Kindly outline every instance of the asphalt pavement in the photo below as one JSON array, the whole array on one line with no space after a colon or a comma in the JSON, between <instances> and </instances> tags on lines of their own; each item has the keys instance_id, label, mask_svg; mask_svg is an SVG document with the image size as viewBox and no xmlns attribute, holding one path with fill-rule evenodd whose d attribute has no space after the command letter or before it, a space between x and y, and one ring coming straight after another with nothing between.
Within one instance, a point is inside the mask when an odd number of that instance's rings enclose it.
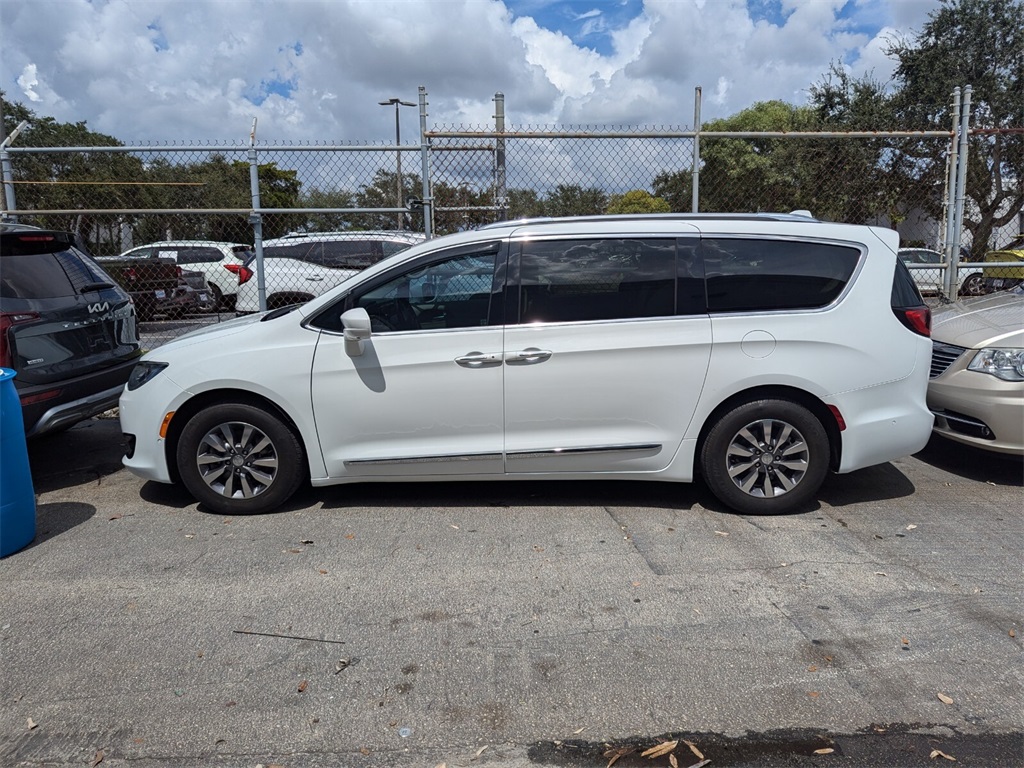
<instances>
[{"instance_id":1,"label":"asphalt pavement","mask_svg":"<svg viewBox=\"0 0 1024 768\"><path fill-rule=\"evenodd\" d=\"M7 766L218 766L308 768L319 766L635 766L1024 766L1021 675L1024 518L1022 462L934 440L919 455L826 481L817 510L765 519L725 511L702 485L624 482L379 484L304 490L280 513L229 518L204 511L179 488L143 482L121 468L117 418L106 417L30 444L29 455L37 498L38 536L29 547L0 561L0 764Z\"/></svg>"}]
</instances>

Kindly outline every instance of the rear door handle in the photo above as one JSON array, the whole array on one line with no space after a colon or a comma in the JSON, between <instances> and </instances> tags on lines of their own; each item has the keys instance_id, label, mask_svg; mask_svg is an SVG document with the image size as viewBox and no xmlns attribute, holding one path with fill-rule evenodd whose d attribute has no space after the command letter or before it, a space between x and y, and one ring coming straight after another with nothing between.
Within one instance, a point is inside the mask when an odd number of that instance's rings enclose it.
<instances>
[{"instance_id":1,"label":"rear door handle","mask_svg":"<svg viewBox=\"0 0 1024 768\"><path fill-rule=\"evenodd\" d=\"M462 367L475 368L488 367L502 364L502 355L499 353L491 353L471 352L466 355L455 358L455 362Z\"/></svg>"},{"instance_id":2,"label":"rear door handle","mask_svg":"<svg viewBox=\"0 0 1024 768\"><path fill-rule=\"evenodd\" d=\"M552 351L535 348L528 348L520 351L506 353L504 358L507 363L538 363L548 360L552 355Z\"/></svg>"}]
</instances>

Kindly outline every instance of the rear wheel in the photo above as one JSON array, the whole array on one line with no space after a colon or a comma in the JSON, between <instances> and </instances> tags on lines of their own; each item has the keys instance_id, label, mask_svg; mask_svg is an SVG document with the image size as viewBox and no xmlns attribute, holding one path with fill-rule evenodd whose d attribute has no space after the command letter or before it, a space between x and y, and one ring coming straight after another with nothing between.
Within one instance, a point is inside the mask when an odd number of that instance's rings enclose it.
<instances>
[{"instance_id":1,"label":"rear wheel","mask_svg":"<svg viewBox=\"0 0 1024 768\"><path fill-rule=\"evenodd\" d=\"M986 287L984 278L982 273L972 273L964 280L959 290L959 295L964 296L979 296L986 293Z\"/></svg>"},{"instance_id":2,"label":"rear wheel","mask_svg":"<svg viewBox=\"0 0 1024 768\"><path fill-rule=\"evenodd\" d=\"M829 459L829 442L824 427L809 410L791 400L763 399L739 405L724 415L708 434L701 451L701 466L705 480L716 497L732 509L747 514L779 514L797 511L813 499L827 474Z\"/></svg>"},{"instance_id":3,"label":"rear wheel","mask_svg":"<svg viewBox=\"0 0 1024 768\"><path fill-rule=\"evenodd\" d=\"M193 496L204 505L221 514L256 514L271 511L287 501L295 492L305 477L302 445L289 425L265 410L246 404L216 404L201 410L188 421L182 432L177 446L176 459L182 482Z\"/></svg>"}]
</instances>

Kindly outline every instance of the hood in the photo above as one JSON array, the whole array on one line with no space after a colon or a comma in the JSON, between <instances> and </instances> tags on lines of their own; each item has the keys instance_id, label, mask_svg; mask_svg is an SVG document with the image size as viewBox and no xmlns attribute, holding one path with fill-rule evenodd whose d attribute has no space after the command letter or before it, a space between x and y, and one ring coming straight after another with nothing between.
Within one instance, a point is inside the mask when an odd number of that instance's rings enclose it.
<instances>
[{"instance_id":1,"label":"hood","mask_svg":"<svg viewBox=\"0 0 1024 768\"><path fill-rule=\"evenodd\" d=\"M180 336L149 351L146 356L147 359L160 359L162 353L179 350L197 344L222 338L239 333L260 322L266 313L258 313L234 318L230 320L201 327Z\"/></svg>"},{"instance_id":2,"label":"hood","mask_svg":"<svg viewBox=\"0 0 1024 768\"><path fill-rule=\"evenodd\" d=\"M1024 347L1024 293L1016 290L994 294L967 302L959 302L937 310L933 313L931 338L936 341L968 348L977 348L998 346L1007 347Z\"/></svg>"}]
</instances>

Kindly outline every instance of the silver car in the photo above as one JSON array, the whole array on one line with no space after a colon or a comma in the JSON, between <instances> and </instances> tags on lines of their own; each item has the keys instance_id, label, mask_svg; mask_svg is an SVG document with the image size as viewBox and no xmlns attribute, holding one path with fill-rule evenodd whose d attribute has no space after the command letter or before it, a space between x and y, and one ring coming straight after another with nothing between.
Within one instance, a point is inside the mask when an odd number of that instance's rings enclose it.
<instances>
[{"instance_id":1,"label":"silver car","mask_svg":"<svg viewBox=\"0 0 1024 768\"><path fill-rule=\"evenodd\" d=\"M1019 289L951 305L934 312L932 326L933 353L927 399L929 408L936 417L934 431L949 439L1000 453L1024 455L1024 292Z\"/></svg>"}]
</instances>

